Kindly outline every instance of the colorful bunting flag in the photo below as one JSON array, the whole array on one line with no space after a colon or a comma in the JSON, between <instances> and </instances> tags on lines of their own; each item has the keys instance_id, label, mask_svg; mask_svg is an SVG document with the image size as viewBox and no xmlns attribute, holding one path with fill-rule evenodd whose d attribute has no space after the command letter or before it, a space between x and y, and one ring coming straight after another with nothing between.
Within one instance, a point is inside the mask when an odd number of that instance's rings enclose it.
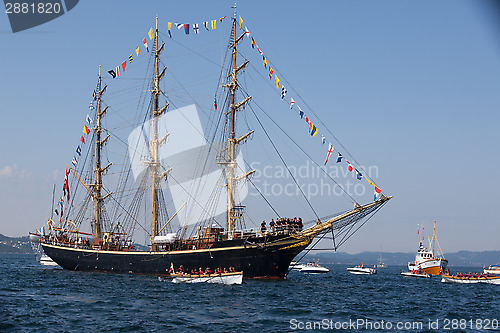
<instances>
[{"instance_id":1,"label":"colorful bunting flag","mask_svg":"<svg viewBox=\"0 0 500 333\"><path fill-rule=\"evenodd\" d=\"M149 50L146 38L146 36L143 40L143 44L146 48L147 52L149 52Z\"/></svg>"},{"instance_id":2,"label":"colorful bunting flag","mask_svg":"<svg viewBox=\"0 0 500 333\"><path fill-rule=\"evenodd\" d=\"M180 31L181 27L182 29L184 25L179 23L175 23L176 26Z\"/></svg>"},{"instance_id":3,"label":"colorful bunting flag","mask_svg":"<svg viewBox=\"0 0 500 333\"><path fill-rule=\"evenodd\" d=\"M260 55L264 55L262 51L260 49L258 45L257 44L257 49Z\"/></svg>"},{"instance_id":4,"label":"colorful bunting flag","mask_svg":"<svg viewBox=\"0 0 500 333\"><path fill-rule=\"evenodd\" d=\"M299 112L299 114L301 118L302 119L303 119L304 113L301 109Z\"/></svg>"},{"instance_id":5,"label":"colorful bunting flag","mask_svg":"<svg viewBox=\"0 0 500 333\"><path fill-rule=\"evenodd\" d=\"M217 102L216 98L217 94L215 94L214 99L214 107L217 112Z\"/></svg>"},{"instance_id":6,"label":"colorful bunting flag","mask_svg":"<svg viewBox=\"0 0 500 333\"><path fill-rule=\"evenodd\" d=\"M83 134L80 139L80 143L81 141L84 145L85 144L85 140L83 136Z\"/></svg>"},{"instance_id":7,"label":"colorful bunting flag","mask_svg":"<svg viewBox=\"0 0 500 333\"><path fill-rule=\"evenodd\" d=\"M89 125L92 123L92 120L90 116L88 115L87 114L86 120Z\"/></svg>"},{"instance_id":8,"label":"colorful bunting flag","mask_svg":"<svg viewBox=\"0 0 500 333\"><path fill-rule=\"evenodd\" d=\"M61 221L63 214L64 201L62 197L59 202L60 208L61 206L61 210L60 221Z\"/></svg>"},{"instance_id":9,"label":"colorful bunting flag","mask_svg":"<svg viewBox=\"0 0 500 333\"><path fill-rule=\"evenodd\" d=\"M199 34L199 27L198 23L194 24L193 25L193 31L195 34Z\"/></svg>"},{"instance_id":10,"label":"colorful bunting flag","mask_svg":"<svg viewBox=\"0 0 500 333\"><path fill-rule=\"evenodd\" d=\"M283 100L286 95L287 91L285 87L283 86L282 85L281 94L281 99Z\"/></svg>"},{"instance_id":11,"label":"colorful bunting flag","mask_svg":"<svg viewBox=\"0 0 500 333\"><path fill-rule=\"evenodd\" d=\"M153 28L151 27L148 33L149 38L152 39L153 39L154 35Z\"/></svg>"},{"instance_id":12,"label":"colorful bunting flag","mask_svg":"<svg viewBox=\"0 0 500 333\"><path fill-rule=\"evenodd\" d=\"M355 170L357 179L360 180L364 177L363 176L356 168Z\"/></svg>"},{"instance_id":13,"label":"colorful bunting flag","mask_svg":"<svg viewBox=\"0 0 500 333\"><path fill-rule=\"evenodd\" d=\"M120 66L118 66L115 68L116 76L120 76L120 69L119 71Z\"/></svg>"},{"instance_id":14,"label":"colorful bunting flag","mask_svg":"<svg viewBox=\"0 0 500 333\"><path fill-rule=\"evenodd\" d=\"M310 135L314 137L315 136L317 135L318 131L318 130L315 125L311 123L312 124L312 128L310 134Z\"/></svg>"},{"instance_id":15,"label":"colorful bunting flag","mask_svg":"<svg viewBox=\"0 0 500 333\"><path fill-rule=\"evenodd\" d=\"M172 23L170 22L168 22L168 33L170 38L172 38L171 31L171 27Z\"/></svg>"},{"instance_id":16,"label":"colorful bunting flag","mask_svg":"<svg viewBox=\"0 0 500 333\"><path fill-rule=\"evenodd\" d=\"M276 86L278 90L279 88L279 83L280 81L278 77L277 76L276 74L275 76Z\"/></svg>"},{"instance_id":17,"label":"colorful bunting flag","mask_svg":"<svg viewBox=\"0 0 500 333\"><path fill-rule=\"evenodd\" d=\"M76 167L78 162L77 161L76 157L73 157L72 163L74 166L75 167Z\"/></svg>"},{"instance_id":18,"label":"colorful bunting flag","mask_svg":"<svg viewBox=\"0 0 500 333\"><path fill-rule=\"evenodd\" d=\"M212 20L211 22L211 26L212 30L215 30L216 28L216 20Z\"/></svg>"},{"instance_id":19,"label":"colorful bunting flag","mask_svg":"<svg viewBox=\"0 0 500 333\"><path fill-rule=\"evenodd\" d=\"M89 128L85 125L84 124L83 133L84 133L88 135L90 132Z\"/></svg>"},{"instance_id":20,"label":"colorful bunting flag","mask_svg":"<svg viewBox=\"0 0 500 333\"><path fill-rule=\"evenodd\" d=\"M265 56L263 56L263 63L265 68L267 68L267 58L266 60Z\"/></svg>"},{"instance_id":21,"label":"colorful bunting flag","mask_svg":"<svg viewBox=\"0 0 500 333\"><path fill-rule=\"evenodd\" d=\"M290 109L292 109L294 104L295 104L295 102L293 98L294 97L290 97L291 101L290 102Z\"/></svg>"},{"instance_id":22,"label":"colorful bunting flag","mask_svg":"<svg viewBox=\"0 0 500 333\"><path fill-rule=\"evenodd\" d=\"M203 24L207 31L209 31L208 24L210 22L207 21L205 22L203 22Z\"/></svg>"},{"instance_id":23,"label":"colorful bunting flag","mask_svg":"<svg viewBox=\"0 0 500 333\"><path fill-rule=\"evenodd\" d=\"M219 20L222 24L223 19L224 19L227 17L225 16L221 17Z\"/></svg>"},{"instance_id":24,"label":"colorful bunting flag","mask_svg":"<svg viewBox=\"0 0 500 333\"><path fill-rule=\"evenodd\" d=\"M335 163L340 163L342 161L343 157L343 156L339 151L338 153L337 162Z\"/></svg>"},{"instance_id":25,"label":"colorful bunting flag","mask_svg":"<svg viewBox=\"0 0 500 333\"><path fill-rule=\"evenodd\" d=\"M69 189L68 178L69 173L67 167L65 170L65 176L63 184L63 196L66 195L67 197L68 203L70 199Z\"/></svg>"},{"instance_id":26,"label":"colorful bunting flag","mask_svg":"<svg viewBox=\"0 0 500 333\"><path fill-rule=\"evenodd\" d=\"M81 155L81 150L80 146L77 146L76 152L80 157Z\"/></svg>"},{"instance_id":27,"label":"colorful bunting flag","mask_svg":"<svg viewBox=\"0 0 500 333\"><path fill-rule=\"evenodd\" d=\"M325 162L324 165L326 165L328 161L330 156L334 149L334 147L330 142L329 145L327 157Z\"/></svg>"},{"instance_id":28,"label":"colorful bunting flag","mask_svg":"<svg viewBox=\"0 0 500 333\"><path fill-rule=\"evenodd\" d=\"M243 19L242 19L240 15L239 20L239 25L240 31L242 28Z\"/></svg>"},{"instance_id":29,"label":"colorful bunting flag","mask_svg":"<svg viewBox=\"0 0 500 333\"><path fill-rule=\"evenodd\" d=\"M374 183L369 180L369 179L365 177L365 178L369 184L373 187L375 187Z\"/></svg>"},{"instance_id":30,"label":"colorful bunting flag","mask_svg":"<svg viewBox=\"0 0 500 333\"><path fill-rule=\"evenodd\" d=\"M250 38L250 33L247 27L245 25L245 33L247 38Z\"/></svg>"},{"instance_id":31,"label":"colorful bunting flag","mask_svg":"<svg viewBox=\"0 0 500 333\"><path fill-rule=\"evenodd\" d=\"M377 187L375 187L374 194L374 201L377 201L380 196L381 191L382 190Z\"/></svg>"},{"instance_id":32,"label":"colorful bunting flag","mask_svg":"<svg viewBox=\"0 0 500 333\"><path fill-rule=\"evenodd\" d=\"M139 45L135 50L137 56L139 56L140 52L141 52L140 47Z\"/></svg>"},{"instance_id":33,"label":"colorful bunting flag","mask_svg":"<svg viewBox=\"0 0 500 333\"><path fill-rule=\"evenodd\" d=\"M133 54L130 54L129 57L129 62L132 63L133 59Z\"/></svg>"},{"instance_id":34,"label":"colorful bunting flag","mask_svg":"<svg viewBox=\"0 0 500 333\"><path fill-rule=\"evenodd\" d=\"M346 161L348 164L348 169L351 173L352 172L354 168L353 167L350 162L346 160Z\"/></svg>"},{"instance_id":35,"label":"colorful bunting flag","mask_svg":"<svg viewBox=\"0 0 500 333\"><path fill-rule=\"evenodd\" d=\"M93 92L93 99L94 101L97 100L97 94L95 89Z\"/></svg>"},{"instance_id":36,"label":"colorful bunting flag","mask_svg":"<svg viewBox=\"0 0 500 333\"><path fill-rule=\"evenodd\" d=\"M124 71L125 71L127 63L125 60L124 63L123 61L121 65L123 70Z\"/></svg>"},{"instance_id":37,"label":"colorful bunting flag","mask_svg":"<svg viewBox=\"0 0 500 333\"><path fill-rule=\"evenodd\" d=\"M255 48L255 39L254 41L253 37L251 37L252 44L252 48Z\"/></svg>"},{"instance_id":38,"label":"colorful bunting flag","mask_svg":"<svg viewBox=\"0 0 500 333\"><path fill-rule=\"evenodd\" d=\"M185 34L189 34L189 24L184 24L184 26Z\"/></svg>"},{"instance_id":39,"label":"colorful bunting flag","mask_svg":"<svg viewBox=\"0 0 500 333\"><path fill-rule=\"evenodd\" d=\"M271 81L272 77L272 76L274 72L272 68L271 67L270 65L269 68L269 76Z\"/></svg>"},{"instance_id":40,"label":"colorful bunting flag","mask_svg":"<svg viewBox=\"0 0 500 333\"><path fill-rule=\"evenodd\" d=\"M92 110L94 110L93 102L91 101L89 105L89 109Z\"/></svg>"},{"instance_id":41,"label":"colorful bunting flag","mask_svg":"<svg viewBox=\"0 0 500 333\"><path fill-rule=\"evenodd\" d=\"M326 139L325 136L322 135L322 144L325 144L326 143Z\"/></svg>"}]
</instances>

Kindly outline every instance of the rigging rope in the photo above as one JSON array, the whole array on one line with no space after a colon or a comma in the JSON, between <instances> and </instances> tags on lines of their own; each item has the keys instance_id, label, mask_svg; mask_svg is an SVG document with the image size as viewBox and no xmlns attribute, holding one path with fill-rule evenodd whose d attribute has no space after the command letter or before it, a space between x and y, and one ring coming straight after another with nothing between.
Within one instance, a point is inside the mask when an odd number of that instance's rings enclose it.
<instances>
[{"instance_id":1,"label":"rigging rope","mask_svg":"<svg viewBox=\"0 0 500 333\"><path fill-rule=\"evenodd\" d=\"M255 113L255 112L252 107L250 107L255 117L266 135L266 136L271 144L289 173L292 178L303 196L306 201L317 218L319 221L319 217L309 200L307 198L301 187L299 185L296 179L281 155L268 134L260 120Z\"/></svg>"}]
</instances>

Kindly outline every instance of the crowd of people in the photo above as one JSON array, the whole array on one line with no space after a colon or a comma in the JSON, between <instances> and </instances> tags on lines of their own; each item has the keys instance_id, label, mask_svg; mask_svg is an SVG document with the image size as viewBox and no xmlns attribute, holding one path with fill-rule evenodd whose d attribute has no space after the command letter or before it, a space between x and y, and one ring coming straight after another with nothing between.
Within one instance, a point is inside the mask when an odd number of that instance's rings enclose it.
<instances>
[{"instance_id":1,"label":"crowd of people","mask_svg":"<svg viewBox=\"0 0 500 333\"><path fill-rule=\"evenodd\" d=\"M482 278L495 277L495 275L491 274L490 273L486 274L484 272L480 274L476 273L467 272L463 273L458 272L456 276L462 278ZM448 274L449 276L449 272L448 270Z\"/></svg>"},{"instance_id":2,"label":"crowd of people","mask_svg":"<svg viewBox=\"0 0 500 333\"><path fill-rule=\"evenodd\" d=\"M269 234L287 234L301 232L303 228L302 218L293 217L295 218L278 218L275 222L272 218L267 226L265 220L262 221L260 228L260 232L262 235Z\"/></svg>"},{"instance_id":3,"label":"crowd of people","mask_svg":"<svg viewBox=\"0 0 500 333\"><path fill-rule=\"evenodd\" d=\"M224 268L216 268L215 270L211 270L208 266L205 270L201 267L198 268L200 269L192 269L189 271L184 269L183 265L180 265L177 271L174 268L173 263L171 263L171 266L168 272L169 272L169 274L192 275L190 276L197 275L199 276L204 275L209 275L216 274L218 275L228 273L232 273L236 272L235 268L234 267Z\"/></svg>"}]
</instances>

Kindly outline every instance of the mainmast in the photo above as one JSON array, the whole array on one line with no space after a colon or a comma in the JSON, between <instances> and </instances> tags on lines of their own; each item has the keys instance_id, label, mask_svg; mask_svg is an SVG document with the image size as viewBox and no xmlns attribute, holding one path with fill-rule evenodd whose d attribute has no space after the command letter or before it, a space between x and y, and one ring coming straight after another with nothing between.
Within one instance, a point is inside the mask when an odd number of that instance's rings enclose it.
<instances>
[{"instance_id":1,"label":"mainmast","mask_svg":"<svg viewBox=\"0 0 500 333\"><path fill-rule=\"evenodd\" d=\"M98 90L97 101L96 128L95 127L96 141L95 154L96 158L96 162L94 170L94 178L95 182L92 184L93 190L93 195L94 211L93 225L94 239L101 239L101 219L100 215L101 209L101 205L104 199L111 194L111 192L103 197L101 196L102 180L102 173L112 164L110 163L105 167L101 169L101 150L108 139L109 135L103 140L101 140L101 134L102 130L101 121L108 107L101 111L102 103L102 96L107 87L107 84L101 89L102 82L101 71L101 66L99 66Z\"/></svg>"},{"instance_id":2,"label":"mainmast","mask_svg":"<svg viewBox=\"0 0 500 333\"><path fill-rule=\"evenodd\" d=\"M228 86L230 93L230 131L228 139L228 156L226 164L227 190L227 231L231 239L232 233L235 229L235 221L241 214L235 211L234 190L235 181L243 178L254 172L254 170L235 179L235 170L237 166L235 159L235 149L238 144L249 136L253 131L246 134L239 138L235 138L235 127L236 113L237 109L244 105L251 97L250 96L238 104L235 104L235 94L238 87L237 78L238 71L245 67L248 62L247 61L237 68L236 61L237 49L237 44L245 34L245 32L237 38L236 35L237 16L236 5L234 6L233 27L232 62L231 81Z\"/></svg>"},{"instance_id":3,"label":"mainmast","mask_svg":"<svg viewBox=\"0 0 500 333\"><path fill-rule=\"evenodd\" d=\"M151 161L149 162L151 173L151 238L152 251L156 251L158 248L156 244L154 244L154 237L158 235L158 214L159 210L158 199L159 176L158 172L160 165L158 157L158 147L165 141L166 136L160 140L158 140L158 117L165 112L168 104L164 106L160 111L159 106L159 99L160 91L159 84L161 77L165 74L166 67L159 73L160 60L159 56L164 46L164 42L158 49L158 17L156 17L155 40L155 74L153 82L154 87L152 91L153 99L153 137L150 142L151 152Z\"/></svg>"}]
</instances>

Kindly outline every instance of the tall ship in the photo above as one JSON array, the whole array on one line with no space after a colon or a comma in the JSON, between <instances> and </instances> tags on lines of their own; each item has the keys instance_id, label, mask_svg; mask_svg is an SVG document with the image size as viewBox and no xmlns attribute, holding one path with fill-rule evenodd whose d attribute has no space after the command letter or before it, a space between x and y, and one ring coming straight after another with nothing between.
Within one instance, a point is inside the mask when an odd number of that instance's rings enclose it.
<instances>
[{"instance_id":1,"label":"tall ship","mask_svg":"<svg viewBox=\"0 0 500 333\"><path fill-rule=\"evenodd\" d=\"M420 227L418 232L420 237L419 244L419 248L415 257L415 261L408 263L408 268L410 272L418 272L423 274L440 275L444 273L446 269L448 262L445 258L438 241L436 235L436 221L434 221L433 236L429 241L429 249L425 248L423 244L423 233L424 227ZM439 248L439 255L436 255L436 241Z\"/></svg>"},{"instance_id":2,"label":"tall ship","mask_svg":"<svg viewBox=\"0 0 500 333\"><path fill-rule=\"evenodd\" d=\"M250 59L241 56L240 45L243 39L250 40L248 28L243 28L234 6L234 15L226 20L231 26L224 65L221 70L220 81L215 87L214 107L210 114L210 133L201 135L197 117L192 117L194 105L179 107L173 104L174 92L163 89L162 80L170 74L162 59L166 49L165 42L170 41L172 23L168 23L168 35L159 31L157 17L155 28L149 31L149 45L144 37L142 53L139 47L130 56L130 64L146 52L148 72L133 121L115 112L117 123L112 124L108 118L113 109L106 99L108 94L128 99L127 89L115 93L106 83L125 71L125 66L107 72L113 77L103 76L100 65L90 114L71 167L66 168L62 197L47 224L47 232L37 238L45 254L65 270L169 275L169 269L181 267L187 272L201 268L229 268L243 272L245 278L286 279L291 261L302 252L311 248L325 236L333 240L335 250L346 241L376 212L391 199L368 179L368 183L375 188L374 201L362 205L353 199L351 208L339 213L303 222L301 218L286 218L287 214L280 215L271 205L271 200L257 189L263 200L263 206L244 206L245 189L241 184L251 184L255 170L248 170L241 157L243 144L259 133L269 138L264 125L258 118L259 131L249 128L238 134L248 124L246 112L253 100L239 79L249 66ZM277 223L249 223L253 212L258 213L271 208ZM286 171L291 171L270 139L267 145L273 148L285 165ZM176 23L178 30L188 33L191 25ZM307 117L311 136L315 137L317 129ZM212 29L223 21L224 17L212 22ZM191 32L198 33L199 25L193 23ZM144 246L139 246L136 239L144 237ZM211 23L203 22L207 32ZM124 149L117 152L111 151L112 147ZM286 91L283 86L281 92L282 100ZM329 157L334 148L330 143ZM125 138L118 131L129 134ZM347 161L350 172L353 165ZM255 42L252 36L252 50Z\"/></svg>"}]
</instances>

